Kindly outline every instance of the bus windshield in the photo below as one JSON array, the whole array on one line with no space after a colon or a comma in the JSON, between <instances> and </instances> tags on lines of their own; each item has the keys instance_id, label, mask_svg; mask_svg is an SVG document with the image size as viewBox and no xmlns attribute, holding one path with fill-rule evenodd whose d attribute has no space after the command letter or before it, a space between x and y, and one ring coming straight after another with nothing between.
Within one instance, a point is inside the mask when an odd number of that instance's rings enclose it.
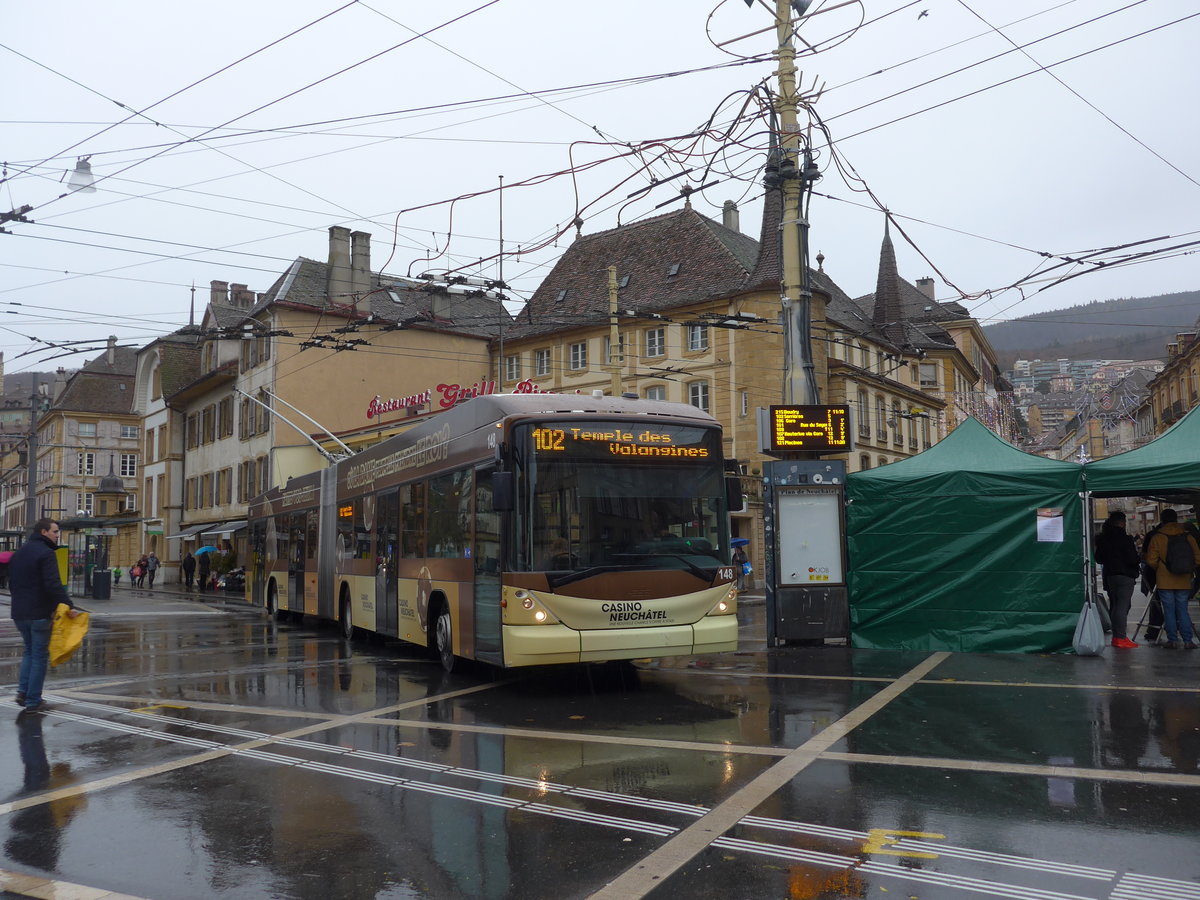
<instances>
[{"instance_id":1,"label":"bus windshield","mask_svg":"<svg viewBox=\"0 0 1200 900\"><path fill-rule=\"evenodd\" d=\"M685 569L709 580L716 565L728 565L726 496L718 430L693 426L595 421L517 428L514 435L514 466L518 474L519 494L515 540L511 543L510 567L516 571L579 572L583 570L623 568Z\"/></svg>"}]
</instances>

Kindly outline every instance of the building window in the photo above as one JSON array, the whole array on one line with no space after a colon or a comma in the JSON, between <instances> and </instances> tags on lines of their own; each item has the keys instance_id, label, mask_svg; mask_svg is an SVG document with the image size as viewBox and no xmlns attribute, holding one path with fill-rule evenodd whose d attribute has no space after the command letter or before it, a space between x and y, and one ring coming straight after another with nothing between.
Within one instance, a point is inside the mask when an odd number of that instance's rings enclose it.
<instances>
[{"instance_id":1,"label":"building window","mask_svg":"<svg viewBox=\"0 0 1200 900\"><path fill-rule=\"evenodd\" d=\"M154 432L152 429L147 431L145 439L144 452L148 463L152 462L156 459L155 450Z\"/></svg>"},{"instance_id":2,"label":"building window","mask_svg":"<svg viewBox=\"0 0 1200 900\"><path fill-rule=\"evenodd\" d=\"M218 405L218 437L222 438L232 436L234 432L234 404L233 397L227 397L220 401Z\"/></svg>"},{"instance_id":3,"label":"building window","mask_svg":"<svg viewBox=\"0 0 1200 900\"><path fill-rule=\"evenodd\" d=\"M123 509L126 511L138 510L137 494L132 492L127 494L126 494L123 500Z\"/></svg>"},{"instance_id":4,"label":"building window","mask_svg":"<svg viewBox=\"0 0 1200 900\"><path fill-rule=\"evenodd\" d=\"M95 437L97 433L97 428L96 423L87 423L81 422L78 426L78 433L80 437Z\"/></svg>"},{"instance_id":5,"label":"building window","mask_svg":"<svg viewBox=\"0 0 1200 900\"><path fill-rule=\"evenodd\" d=\"M892 416L890 424L893 431L892 438L894 445L901 446L903 443L903 437L902 420L900 409L900 403L894 400L892 403Z\"/></svg>"},{"instance_id":6,"label":"building window","mask_svg":"<svg viewBox=\"0 0 1200 900\"><path fill-rule=\"evenodd\" d=\"M193 449L199 446L200 438L199 413L192 413L187 417L186 426L186 443L187 449Z\"/></svg>"},{"instance_id":7,"label":"building window","mask_svg":"<svg viewBox=\"0 0 1200 900\"><path fill-rule=\"evenodd\" d=\"M701 324L691 324L687 326L688 342L688 350L692 352L698 352L705 351L709 348L708 331L708 326Z\"/></svg>"},{"instance_id":8,"label":"building window","mask_svg":"<svg viewBox=\"0 0 1200 900\"><path fill-rule=\"evenodd\" d=\"M870 470L871 466L870 457L868 454L861 454L859 461L859 467L860 471Z\"/></svg>"},{"instance_id":9,"label":"building window","mask_svg":"<svg viewBox=\"0 0 1200 900\"><path fill-rule=\"evenodd\" d=\"M570 370L577 371L587 369L587 342L578 342L570 345Z\"/></svg>"},{"instance_id":10,"label":"building window","mask_svg":"<svg viewBox=\"0 0 1200 900\"><path fill-rule=\"evenodd\" d=\"M925 416L922 420L922 426L923 448L928 450L931 446L930 427L929 418Z\"/></svg>"},{"instance_id":11,"label":"building window","mask_svg":"<svg viewBox=\"0 0 1200 900\"><path fill-rule=\"evenodd\" d=\"M886 422L887 412L885 402L882 397L877 395L875 403L876 407L876 418L877 440L882 443L886 442L888 435Z\"/></svg>"},{"instance_id":12,"label":"building window","mask_svg":"<svg viewBox=\"0 0 1200 900\"><path fill-rule=\"evenodd\" d=\"M158 451L157 458L161 459L166 458L168 452L167 425L162 425L157 430L157 447Z\"/></svg>"},{"instance_id":13,"label":"building window","mask_svg":"<svg viewBox=\"0 0 1200 900\"><path fill-rule=\"evenodd\" d=\"M120 434L121 438L129 438L136 439L139 435L139 430L138 426L132 425L120 425Z\"/></svg>"},{"instance_id":14,"label":"building window","mask_svg":"<svg viewBox=\"0 0 1200 900\"><path fill-rule=\"evenodd\" d=\"M511 355L504 358L504 380L509 381L516 381L520 379L520 372L521 368L520 363L520 355Z\"/></svg>"},{"instance_id":15,"label":"building window","mask_svg":"<svg viewBox=\"0 0 1200 900\"><path fill-rule=\"evenodd\" d=\"M228 467L218 472L218 503L222 505L228 505L232 503L232 489L233 471L232 467Z\"/></svg>"},{"instance_id":16,"label":"building window","mask_svg":"<svg viewBox=\"0 0 1200 900\"><path fill-rule=\"evenodd\" d=\"M742 391L740 395L740 414L743 418L748 415L749 407L748 402L748 391Z\"/></svg>"},{"instance_id":17,"label":"building window","mask_svg":"<svg viewBox=\"0 0 1200 900\"><path fill-rule=\"evenodd\" d=\"M909 448L914 451L918 449L917 422L916 418L911 418L908 423L909 427Z\"/></svg>"},{"instance_id":18,"label":"building window","mask_svg":"<svg viewBox=\"0 0 1200 900\"><path fill-rule=\"evenodd\" d=\"M88 476L95 474L95 454L90 452L82 452L78 454L77 465L77 475Z\"/></svg>"},{"instance_id":19,"label":"building window","mask_svg":"<svg viewBox=\"0 0 1200 900\"><path fill-rule=\"evenodd\" d=\"M258 457L257 466L259 483L258 494L262 494L266 492L270 489L270 476L269 457L265 456Z\"/></svg>"},{"instance_id":20,"label":"building window","mask_svg":"<svg viewBox=\"0 0 1200 900\"><path fill-rule=\"evenodd\" d=\"M541 377L550 375L551 367L551 351L548 349L539 349L534 352L534 375Z\"/></svg>"},{"instance_id":21,"label":"building window","mask_svg":"<svg viewBox=\"0 0 1200 900\"><path fill-rule=\"evenodd\" d=\"M649 400L666 401L666 387L659 385L646 388L645 393L645 398Z\"/></svg>"},{"instance_id":22,"label":"building window","mask_svg":"<svg viewBox=\"0 0 1200 900\"><path fill-rule=\"evenodd\" d=\"M137 454L120 454L120 464L119 473L122 478L131 477L136 477L137 473Z\"/></svg>"},{"instance_id":23,"label":"building window","mask_svg":"<svg viewBox=\"0 0 1200 900\"><path fill-rule=\"evenodd\" d=\"M78 509L88 516L92 516L94 511L94 494L89 492L85 493L79 493L79 505Z\"/></svg>"},{"instance_id":24,"label":"building window","mask_svg":"<svg viewBox=\"0 0 1200 900\"><path fill-rule=\"evenodd\" d=\"M870 438L871 434L869 402L867 391L859 390L857 394L857 401L858 433L860 437Z\"/></svg>"},{"instance_id":25,"label":"building window","mask_svg":"<svg viewBox=\"0 0 1200 900\"><path fill-rule=\"evenodd\" d=\"M201 414L201 443L206 444L215 441L216 437L216 408L215 404L211 404L204 408Z\"/></svg>"},{"instance_id":26,"label":"building window","mask_svg":"<svg viewBox=\"0 0 1200 900\"><path fill-rule=\"evenodd\" d=\"M694 406L706 412L709 412L709 387L707 382L701 381L688 384L688 389L689 403Z\"/></svg>"},{"instance_id":27,"label":"building window","mask_svg":"<svg viewBox=\"0 0 1200 900\"><path fill-rule=\"evenodd\" d=\"M665 356L665 328L660 327L649 329L645 332L645 357L660 357Z\"/></svg>"},{"instance_id":28,"label":"building window","mask_svg":"<svg viewBox=\"0 0 1200 900\"><path fill-rule=\"evenodd\" d=\"M937 378L937 367L935 363L919 363L919 387L937 387L938 383Z\"/></svg>"}]
</instances>

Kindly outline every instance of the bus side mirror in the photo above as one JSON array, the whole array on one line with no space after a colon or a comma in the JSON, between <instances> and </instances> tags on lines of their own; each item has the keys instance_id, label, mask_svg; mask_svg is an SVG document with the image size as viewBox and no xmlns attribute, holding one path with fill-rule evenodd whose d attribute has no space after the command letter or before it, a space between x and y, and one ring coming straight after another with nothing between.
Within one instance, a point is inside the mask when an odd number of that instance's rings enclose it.
<instances>
[{"instance_id":1,"label":"bus side mirror","mask_svg":"<svg viewBox=\"0 0 1200 900\"><path fill-rule=\"evenodd\" d=\"M744 500L740 477L727 477L725 481L727 505L730 511L739 511L743 509L744 505Z\"/></svg>"},{"instance_id":2,"label":"bus side mirror","mask_svg":"<svg viewBox=\"0 0 1200 900\"><path fill-rule=\"evenodd\" d=\"M513 472L493 472L492 477L493 511L504 512L513 511L515 504L515 481Z\"/></svg>"}]
</instances>

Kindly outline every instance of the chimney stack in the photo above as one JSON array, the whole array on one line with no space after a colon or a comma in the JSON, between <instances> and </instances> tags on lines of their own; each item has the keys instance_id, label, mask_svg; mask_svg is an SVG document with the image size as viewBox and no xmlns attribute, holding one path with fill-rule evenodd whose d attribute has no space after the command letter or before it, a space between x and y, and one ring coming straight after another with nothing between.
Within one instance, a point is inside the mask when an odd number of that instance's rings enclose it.
<instances>
[{"instance_id":1,"label":"chimney stack","mask_svg":"<svg viewBox=\"0 0 1200 900\"><path fill-rule=\"evenodd\" d=\"M723 226L734 231L740 231L740 217L738 208L736 203L731 200L726 200L723 205Z\"/></svg>"},{"instance_id":2,"label":"chimney stack","mask_svg":"<svg viewBox=\"0 0 1200 900\"><path fill-rule=\"evenodd\" d=\"M230 285L230 300L233 305L240 308L247 309L254 307L255 293L249 290L247 285L234 283Z\"/></svg>"},{"instance_id":3,"label":"chimney stack","mask_svg":"<svg viewBox=\"0 0 1200 900\"><path fill-rule=\"evenodd\" d=\"M65 368L59 367L56 371L53 393L53 398L56 402L65 388L67 378Z\"/></svg>"},{"instance_id":4,"label":"chimney stack","mask_svg":"<svg viewBox=\"0 0 1200 900\"><path fill-rule=\"evenodd\" d=\"M371 271L370 246L370 233L359 231L351 232L351 280L356 312L362 315L368 315L370 311Z\"/></svg>"},{"instance_id":5,"label":"chimney stack","mask_svg":"<svg viewBox=\"0 0 1200 900\"><path fill-rule=\"evenodd\" d=\"M916 285L929 300L936 302L934 280L932 277L917 278Z\"/></svg>"},{"instance_id":6,"label":"chimney stack","mask_svg":"<svg viewBox=\"0 0 1200 900\"><path fill-rule=\"evenodd\" d=\"M106 357L107 366L114 367L116 360L116 345L117 339L115 335L110 335L107 342Z\"/></svg>"},{"instance_id":7,"label":"chimney stack","mask_svg":"<svg viewBox=\"0 0 1200 900\"><path fill-rule=\"evenodd\" d=\"M223 281L213 280L210 283L210 303L228 304L228 283Z\"/></svg>"},{"instance_id":8,"label":"chimney stack","mask_svg":"<svg viewBox=\"0 0 1200 900\"><path fill-rule=\"evenodd\" d=\"M333 305L343 305L350 302L353 289L351 268L350 229L340 226L329 227L329 246L327 292L329 303Z\"/></svg>"}]
</instances>

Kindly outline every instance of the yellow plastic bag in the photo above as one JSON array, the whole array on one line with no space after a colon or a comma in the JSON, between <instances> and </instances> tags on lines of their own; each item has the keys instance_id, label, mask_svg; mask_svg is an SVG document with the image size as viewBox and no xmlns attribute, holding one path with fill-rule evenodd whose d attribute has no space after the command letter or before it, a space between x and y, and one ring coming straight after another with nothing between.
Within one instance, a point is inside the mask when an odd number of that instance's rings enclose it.
<instances>
[{"instance_id":1,"label":"yellow plastic bag","mask_svg":"<svg viewBox=\"0 0 1200 900\"><path fill-rule=\"evenodd\" d=\"M89 613L81 612L73 618L66 615L71 608L61 602L57 608L53 624L49 647L49 660L52 667L57 666L67 661L78 648L89 629Z\"/></svg>"}]
</instances>

